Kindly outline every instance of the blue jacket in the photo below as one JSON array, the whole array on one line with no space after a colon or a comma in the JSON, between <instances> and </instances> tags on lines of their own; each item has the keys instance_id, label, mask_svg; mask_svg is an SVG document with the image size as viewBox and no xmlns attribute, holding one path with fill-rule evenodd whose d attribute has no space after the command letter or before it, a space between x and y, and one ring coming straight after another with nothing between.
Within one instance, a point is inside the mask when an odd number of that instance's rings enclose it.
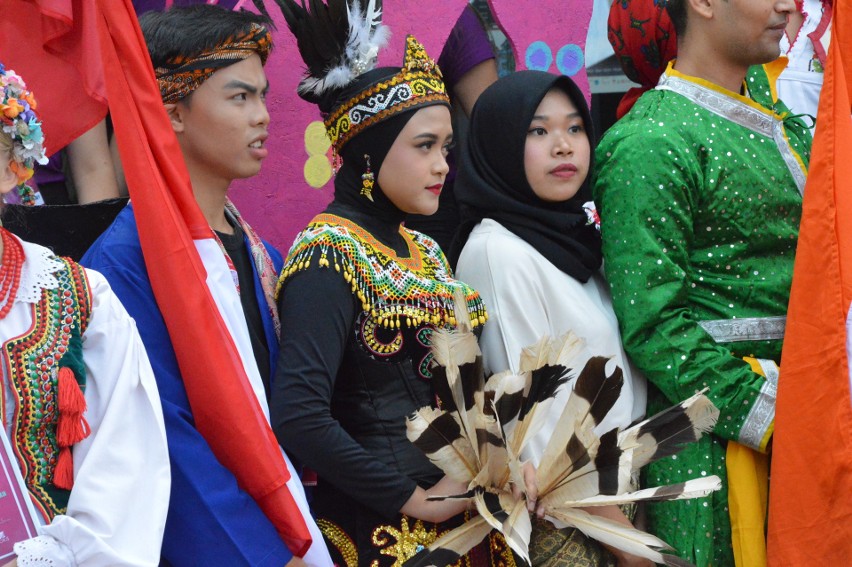
<instances>
[{"instance_id":1,"label":"blue jacket","mask_svg":"<svg viewBox=\"0 0 852 567\"><path fill-rule=\"evenodd\" d=\"M102 273L135 321L154 370L163 407L171 462L172 488L162 552L163 563L181 567L200 565L243 566L282 566L291 559L292 555L272 525L252 498L239 488L233 475L217 461L206 441L196 428L171 341L151 288L142 253L132 206L128 205L86 253L81 263ZM255 272L255 288L266 335L273 375L278 356L278 345L259 279ZM282 257L269 243L265 244L277 272L282 268ZM215 345L199 345L199 355L203 356L203 348L215 348Z\"/></svg>"}]
</instances>

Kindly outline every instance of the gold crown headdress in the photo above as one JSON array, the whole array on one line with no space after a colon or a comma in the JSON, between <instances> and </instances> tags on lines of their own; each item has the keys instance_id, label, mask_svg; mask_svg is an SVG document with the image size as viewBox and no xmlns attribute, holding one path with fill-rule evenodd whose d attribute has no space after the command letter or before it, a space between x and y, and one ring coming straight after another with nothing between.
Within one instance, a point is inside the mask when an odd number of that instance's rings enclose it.
<instances>
[{"instance_id":1,"label":"gold crown headdress","mask_svg":"<svg viewBox=\"0 0 852 567\"><path fill-rule=\"evenodd\" d=\"M363 10L359 0L311 0L311 12L291 0L276 0L297 42L298 48L307 68L305 77L299 82L298 93L302 98L319 105L325 116L325 126L335 152L339 152L351 138L368 127L403 111L436 103L450 104L438 65L413 36L408 36L403 66L397 73L359 84L359 78L375 67L379 51L387 42L390 32L381 22L382 0L367 0ZM263 9L262 0L254 0L257 7Z\"/></svg>"},{"instance_id":2,"label":"gold crown headdress","mask_svg":"<svg viewBox=\"0 0 852 567\"><path fill-rule=\"evenodd\" d=\"M409 35L406 41L406 51L403 66L398 73L389 78L370 85L335 108L324 121L327 132L332 144L339 151L354 136L371 125L384 120L400 112L419 106L441 102L450 103L440 70L434 60L428 56L421 43Z\"/></svg>"}]
</instances>

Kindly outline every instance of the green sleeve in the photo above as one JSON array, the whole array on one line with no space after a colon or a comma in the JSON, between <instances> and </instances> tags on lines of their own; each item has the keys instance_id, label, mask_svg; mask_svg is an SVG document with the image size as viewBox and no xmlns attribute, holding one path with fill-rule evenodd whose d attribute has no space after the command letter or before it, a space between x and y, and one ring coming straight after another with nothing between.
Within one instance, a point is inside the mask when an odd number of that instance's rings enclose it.
<instances>
[{"instance_id":1,"label":"green sleeve","mask_svg":"<svg viewBox=\"0 0 852 567\"><path fill-rule=\"evenodd\" d=\"M703 177L699 159L675 130L659 128L653 120L635 120L630 124L616 125L598 147L595 195L601 213L605 271L612 290L614 308L620 323L625 349L636 364L671 403L676 403L707 387L708 395L722 412L714 432L723 438L738 441L758 450L774 425L775 387L750 369L748 364L712 339L699 325L692 312L690 290L696 277L691 267L690 254L697 237L693 229L693 212L700 206Z\"/></svg>"}]
</instances>

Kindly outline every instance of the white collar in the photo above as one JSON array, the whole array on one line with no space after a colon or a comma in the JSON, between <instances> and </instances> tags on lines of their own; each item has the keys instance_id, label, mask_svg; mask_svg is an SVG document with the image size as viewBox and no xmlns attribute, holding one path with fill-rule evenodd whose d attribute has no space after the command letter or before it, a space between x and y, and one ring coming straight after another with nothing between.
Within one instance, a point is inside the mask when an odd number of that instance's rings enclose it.
<instances>
[{"instance_id":1,"label":"white collar","mask_svg":"<svg viewBox=\"0 0 852 567\"><path fill-rule=\"evenodd\" d=\"M41 299L43 290L57 289L59 283L55 274L63 268L63 264L58 259L53 252L42 246L24 241L13 235L22 245L25 256L25 260L21 272L21 281L14 301L37 304Z\"/></svg>"}]
</instances>

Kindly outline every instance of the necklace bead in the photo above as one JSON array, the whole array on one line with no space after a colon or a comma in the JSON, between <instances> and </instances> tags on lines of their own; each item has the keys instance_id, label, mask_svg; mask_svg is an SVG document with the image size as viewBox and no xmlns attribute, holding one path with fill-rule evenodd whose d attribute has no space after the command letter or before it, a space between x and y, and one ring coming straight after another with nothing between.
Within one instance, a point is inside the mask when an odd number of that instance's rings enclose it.
<instances>
[{"instance_id":1,"label":"necklace bead","mask_svg":"<svg viewBox=\"0 0 852 567\"><path fill-rule=\"evenodd\" d=\"M0 319L4 319L13 306L19 288L24 257L23 249L19 241L5 229L0 228L0 236L3 244L2 263L0 267Z\"/></svg>"}]
</instances>

